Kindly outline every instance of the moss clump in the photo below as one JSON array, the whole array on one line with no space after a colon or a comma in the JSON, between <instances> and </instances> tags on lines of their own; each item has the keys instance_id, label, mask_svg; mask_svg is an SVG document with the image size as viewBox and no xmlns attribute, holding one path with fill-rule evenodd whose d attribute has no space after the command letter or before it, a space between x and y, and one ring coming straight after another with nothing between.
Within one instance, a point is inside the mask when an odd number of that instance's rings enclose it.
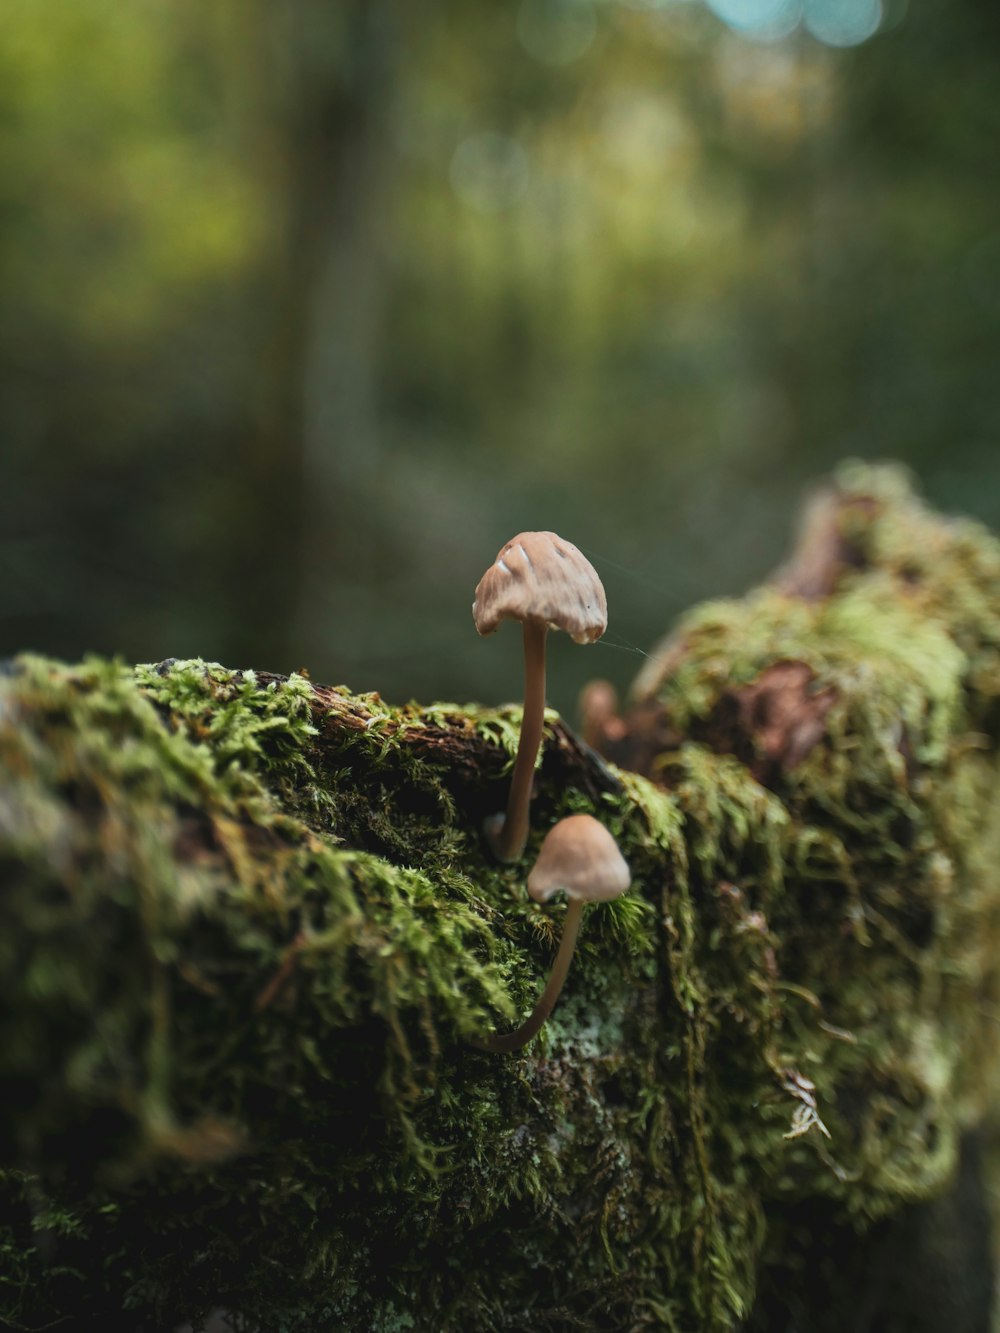
<instances>
[{"instance_id":1,"label":"moss clump","mask_svg":"<svg viewBox=\"0 0 1000 1333\"><path fill-rule=\"evenodd\" d=\"M824 593L808 600L768 586L743 601L710 604L686 617L641 682L645 710L656 700L658 734L679 738L680 755L661 754L649 767L674 793L684 795L693 736L699 763L724 761L763 776L782 816L773 833L779 847L780 887L755 899L772 939L784 1055L814 1082L818 1111L831 1137L791 1143L768 1171L763 1197L770 1216L780 1217L779 1203L826 1195L860 1218L874 1218L943 1189L955 1170L960 1134L984 1118L997 1093L996 1003L998 814L1000 546L979 525L937 518L918 502L898 469L843 468L830 501L836 527L835 574ZM717 826L714 782L695 815L700 827ZM806 669L791 694L766 693L768 678L789 682L799 663ZM716 875L720 833L712 832L706 860ZM733 878L745 894L747 872L737 864Z\"/></svg>"},{"instance_id":2,"label":"moss clump","mask_svg":"<svg viewBox=\"0 0 1000 1333\"><path fill-rule=\"evenodd\" d=\"M522 867L496 867L483 852L481 818L499 806L517 715L471 707L392 708L375 696L190 661L135 668L93 660L75 668L26 657L0 683L0 970L8 1002L1 1020L0 1318L28 1327L72 1313L92 1326L165 1328L223 1306L249 1328L661 1328L722 1333L750 1314L762 1257L780 1234L782 1210L818 1198L860 1220L888 1214L948 1181L961 1129L980 1120L996 1079L995 984L1000 555L988 535L928 515L895 474L852 472L840 484L837 534L853 552L826 595L810 602L773 589L693 613L648 691L661 737L646 777L601 765L549 717L529 852L557 817L586 809L612 829L633 869L633 892L589 914L564 997L539 1039L520 1055L491 1057L467 1039L530 1011L560 932L559 910L529 901ZM756 714L769 672L792 662L809 726L790 748Z\"/></svg>"}]
</instances>

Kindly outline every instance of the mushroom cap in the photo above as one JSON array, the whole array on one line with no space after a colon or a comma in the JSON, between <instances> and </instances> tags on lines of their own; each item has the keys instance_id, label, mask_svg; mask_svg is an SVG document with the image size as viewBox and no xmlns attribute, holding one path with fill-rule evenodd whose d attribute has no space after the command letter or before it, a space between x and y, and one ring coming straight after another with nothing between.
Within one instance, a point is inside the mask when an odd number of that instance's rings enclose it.
<instances>
[{"instance_id":1,"label":"mushroom cap","mask_svg":"<svg viewBox=\"0 0 1000 1333\"><path fill-rule=\"evenodd\" d=\"M521 532L507 543L477 585L473 613L477 631L484 636L493 633L504 619L540 622L548 627L565 630L578 643L592 643L602 636L607 626L607 606L604 588L593 566L574 545L551 532Z\"/></svg>"},{"instance_id":2,"label":"mushroom cap","mask_svg":"<svg viewBox=\"0 0 1000 1333\"><path fill-rule=\"evenodd\" d=\"M584 901L607 901L621 896L630 886L630 872L614 838L596 819L585 813L566 817L551 828L542 843L538 857L528 877L527 884L529 895L538 902L547 902L557 891L564 890L569 898Z\"/></svg>"}]
</instances>

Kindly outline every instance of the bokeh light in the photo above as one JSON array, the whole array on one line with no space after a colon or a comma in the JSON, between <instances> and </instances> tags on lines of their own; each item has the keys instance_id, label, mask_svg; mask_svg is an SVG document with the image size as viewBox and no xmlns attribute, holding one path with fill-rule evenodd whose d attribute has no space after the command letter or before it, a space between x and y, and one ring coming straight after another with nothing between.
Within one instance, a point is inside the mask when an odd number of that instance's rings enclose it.
<instances>
[{"instance_id":1,"label":"bokeh light","mask_svg":"<svg viewBox=\"0 0 1000 1333\"><path fill-rule=\"evenodd\" d=\"M801 26L817 40L829 46L844 48L860 44L879 32L883 18L882 0L704 0L709 8L732 29L756 41L775 42L792 34ZM893 23L901 21L901 12L894 12ZM906 0L900 0L900 11Z\"/></svg>"},{"instance_id":2,"label":"bokeh light","mask_svg":"<svg viewBox=\"0 0 1000 1333\"><path fill-rule=\"evenodd\" d=\"M565 65L581 57L592 45L597 29L597 21L592 0L522 0L517 17L517 32L526 51L539 62L554 66Z\"/></svg>"},{"instance_id":3,"label":"bokeh light","mask_svg":"<svg viewBox=\"0 0 1000 1333\"><path fill-rule=\"evenodd\" d=\"M776 40L793 32L801 19L801 0L706 0L710 9L732 28L761 40Z\"/></svg>"},{"instance_id":4,"label":"bokeh light","mask_svg":"<svg viewBox=\"0 0 1000 1333\"><path fill-rule=\"evenodd\" d=\"M493 212L511 207L524 195L528 183L529 169L526 153L519 143L511 137L493 132L482 132L465 138L455 149L451 166L451 182L458 197L471 206L484 212Z\"/></svg>"},{"instance_id":5,"label":"bokeh light","mask_svg":"<svg viewBox=\"0 0 1000 1333\"><path fill-rule=\"evenodd\" d=\"M804 0L804 19L806 27L813 36L826 44L837 47L847 47L857 45L865 41L878 31L882 17L882 0Z\"/></svg>"}]
</instances>

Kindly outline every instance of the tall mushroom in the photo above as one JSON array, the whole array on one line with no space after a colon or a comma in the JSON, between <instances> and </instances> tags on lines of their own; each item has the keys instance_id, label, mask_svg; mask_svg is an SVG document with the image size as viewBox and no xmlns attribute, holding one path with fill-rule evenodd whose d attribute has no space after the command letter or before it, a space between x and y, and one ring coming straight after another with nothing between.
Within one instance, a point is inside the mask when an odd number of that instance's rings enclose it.
<instances>
[{"instance_id":1,"label":"tall mushroom","mask_svg":"<svg viewBox=\"0 0 1000 1333\"><path fill-rule=\"evenodd\" d=\"M520 1049L540 1030L555 1005L567 975L579 932L584 903L611 900L623 894L630 886L630 872L612 835L592 816L581 814L565 817L550 830L543 842L527 883L529 893L536 901L547 902L557 891L564 890L569 900L561 941L548 981L532 1013L522 1026L509 1034L488 1036L478 1044L490 1051L503 1053Z\"/></svg>"},{"instance_id":2,"label":"tall mushroom","mask_svg":"<svg viewBox=\"0 0 1000 1333\"><path fill-rule=\"evenodd\" d=\"M523 532L507 543L477 585L472 612L478 633L485 636L494 632L504 618L522 622L525 658L525 697L520 736L506 812L487 821L486 836L498 860L509 862L520 859L527 838L533 773L542 735L545 700L545 641L549 628L565 630L577 644L593 643L603 635L608 624L605 590L593 566L575 546L551 532Z\"/></svg>"}]
</instances>

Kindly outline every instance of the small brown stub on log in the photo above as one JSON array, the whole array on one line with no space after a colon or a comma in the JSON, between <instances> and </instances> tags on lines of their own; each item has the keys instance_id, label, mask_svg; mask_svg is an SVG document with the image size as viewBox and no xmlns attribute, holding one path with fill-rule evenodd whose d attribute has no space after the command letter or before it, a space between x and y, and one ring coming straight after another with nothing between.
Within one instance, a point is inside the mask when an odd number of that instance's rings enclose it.
<instances>
[{"instance_id":1,"label":"small brown stub on log","mask_svg":"<svg viewBox=\"0 0 1000 1333\"><path fill-rule=\"evenodd\" d=\"M752 743L753 757L749 758L750 766L758 780L768 785L781 773L789 773L804 759L823 736L826 715L836 699L836 692L831 686L817 691L813 687L816 675L807 664L799 661L782 661L764 670L754 682L730 693L736 705L736 720L739 731Z\"/></svg>"}]
</instances>

